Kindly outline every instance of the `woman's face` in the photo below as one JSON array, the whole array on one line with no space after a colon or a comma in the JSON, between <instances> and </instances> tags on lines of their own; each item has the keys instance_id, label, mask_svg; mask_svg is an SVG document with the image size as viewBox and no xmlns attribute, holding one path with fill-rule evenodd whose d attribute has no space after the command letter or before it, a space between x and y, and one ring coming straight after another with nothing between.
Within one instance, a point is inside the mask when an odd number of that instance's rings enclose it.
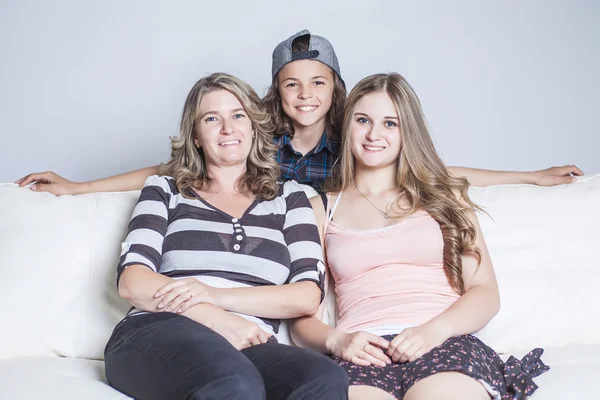
<instances>
[{"instance_id":1,"label":"woman's face","mask_svg":"<svg viewBox=\"0 0 600 400\"><path fill-rule=\"evenodd\" d=\"M283 111L291 119L294 126L310 127L320 123L325 128L327 114L331 107L334 88L333 72L329 67L319 61L311 60L297 60L287 64L278 72L278 85Z\"/></svg>"},{"instance_id":2,"label":"woman's face","mask_svg":"<svg viewBox=\"0 0 600 400\"><path fill-rule=\"evenodd\" d=\"M357 164L370 168L378 168L396 164L400 154L402 144L399 118L393 103L388 94L384 92L375 92L366 95L360 99L356 106L349 126L350 132L351 150Z\"/></svg>"},{"instance_id":3,"label":"woman's face","mask_svg":"<svg viewBox=\"0 0 600 400\"><path fill-rule=\"evenodd\" d=\"M252 122L237 97L226 90L216 90L203 96L200 105L199 116L196 122L194 143L203 149L207 166L211 165L219 167L238 165L246 162L252 146Z\"/></svg>"}]
</instances>

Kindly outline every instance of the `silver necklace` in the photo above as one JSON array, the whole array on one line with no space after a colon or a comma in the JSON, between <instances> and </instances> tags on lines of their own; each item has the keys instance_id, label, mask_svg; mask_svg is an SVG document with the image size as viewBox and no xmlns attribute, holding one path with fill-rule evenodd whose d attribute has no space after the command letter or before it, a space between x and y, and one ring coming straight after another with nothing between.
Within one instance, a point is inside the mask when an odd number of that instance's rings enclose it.
<instances>
[{"instance_id":1,"label":"silver necklace","mask_svg":"<svg viewBox=\"0 0 600 400\"><path fill-rule=\"evenodd\" d=\"M390 217L389 212L393 204L397 201L400 196L400 194L391 202L386 205L385 212L380 209L376 206L361 192L356 184L354 184L355 188L370 205L383 214L385 219L389 219Z\"/></svg>"}]
</instances>

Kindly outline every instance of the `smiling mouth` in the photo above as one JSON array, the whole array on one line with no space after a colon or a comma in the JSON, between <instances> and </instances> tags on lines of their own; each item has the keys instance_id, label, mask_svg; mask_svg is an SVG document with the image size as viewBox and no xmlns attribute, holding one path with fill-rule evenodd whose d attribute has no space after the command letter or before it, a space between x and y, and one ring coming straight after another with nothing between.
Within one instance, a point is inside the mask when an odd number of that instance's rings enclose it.
<instances>
[{"instance_id":1,"label":"smiling mouth","mask_svg":"<svg viewBox=\"0 0 600 400\"><path fill-rule=\"evenodd\" d=\"M240 141L238 140L230 140L232 141L228 141L220 143L219 142L219 146L225 147L228 146L236 145L240 144Z\"/></svg>"},{"instance_id":2,"label":"smiling mouth","mask_svg":"<svg viewBox=\"0 0 600 400\"><path fill-rule=\"evenodd\" d=\"M385 149L385 147L377 146L373 146L363 145L363 148L370 152L377 152L381 151Z\"/></svg>"},{"instance_id":3,"label":"smiling mouth","mask_svg":"<svg viewBox=\"0 0 600 400\"><path fill-rule=\"evenodd\" d=\"M319 107L317 106L300 106L295 108L302 113L309 113L317 109Z\"/></svg>"}]
</instances>

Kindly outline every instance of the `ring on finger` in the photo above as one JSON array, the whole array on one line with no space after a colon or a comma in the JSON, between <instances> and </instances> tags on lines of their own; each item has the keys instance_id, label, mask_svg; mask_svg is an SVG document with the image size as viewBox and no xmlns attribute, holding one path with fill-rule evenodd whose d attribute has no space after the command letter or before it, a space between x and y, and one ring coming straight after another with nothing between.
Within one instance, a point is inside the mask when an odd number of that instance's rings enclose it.
<instances>
[{"instance_id":1,"label":"ring on finger","mask_svg":"<svg viewBox=\"0 0 600 400\"><path fill-rule=\"evenodd\" d=\"M187 290L187 292L190 298L194 297L193 296L191 292L189 291L191 290Z\"/></svg>"},{"instance_id":2,"label":"ring on finger","mask_svg":"<svg viewBox=\"0 0 600 400\"><path fill-rule=\"evenodd\" d=\"M365 343L365 344L362 349L364 351L366 351L366 348L369 343Z\"/></svg>"}]
</instances>

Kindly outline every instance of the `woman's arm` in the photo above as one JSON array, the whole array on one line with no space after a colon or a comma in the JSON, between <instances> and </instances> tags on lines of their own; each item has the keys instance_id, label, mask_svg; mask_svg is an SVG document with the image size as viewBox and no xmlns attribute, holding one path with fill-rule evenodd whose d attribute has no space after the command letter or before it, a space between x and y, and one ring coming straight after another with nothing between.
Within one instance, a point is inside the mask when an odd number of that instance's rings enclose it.
<instances>
[{"instance_id":1,"label":"woman's arm","mask_svg":"<svg viewBox=\"0 0 600 400\"><path fill-rule=\"evenodd\" d=\"M552 167L547 169L530 172L504 171L499 171L478 169L462 167L447 167L448 171L455 177L463 177L467 179L472 186L487 186L505 184L533 184L541 186L550 186L571 183L576 181L575 176L582 176L583 172L573 164L568 166Z\"/></svg>"},{"instance_id":2,"label":"woman's arm","mask_svg":"<svg viewBox=\"0 0 600 400\"><path fill-rule=\"evenodd\" d=\"M271 335L261 329L258 325L232 313L227 312L213 304L201 303L190 308L181 314L213 330L221 335L233 345L238 350L262 343L266 343ZM119 280L119 294L131 304L138 309L151 312L163 312L158 306L161 299L155 297L156 291L166 283L173 279L152 271L146 265L134 264L127 267L122 273Z\"/></svg>"},{"instance_id":3,"label":"woman's arm","mask_svg":"<svg viewBox=\"0 0 600 400\"><path fill-rule=\"evenodd\" d=\"M294 318L314 314L318 308L321 291L318 286L311 282L299 282L283 285L262 286L242 288L214 288L194 278L185 278L166 282L164 286L158 287L154 295L162 300L157 304L158 309L170 312L184 313L189 309L197 304L208 303L228 311L265 318L282 319Z\"/></svg>"},{"instance_id":4,"label":"woman's arm","mask_svg":"<svg viewBox=\"0 0 600 400\"><path fill-rule=\"evenodd\" d=\"M175 280L159 273L153 271L144 265L138 264L134 264L128 266L122 273L119 280L119 295L137 309L150 312L163 312L164 310L158 307L161 299L156 297L155 293L166 284ZM211 304L203 303L183 314L201 323L207 325L212 317L225 311L218 307Z\"/></svg>"},{"instance_id":5,"label":"woman's arm","mask_svg":"<svg viewBox=\"0 0 600 400\"><path fill-rule=\"evenodd\" d=\"M87 193L104 192L111 192L137 190L141 190L147 177L159 174L159 166L153 166L110 177L87 182L72 182L50 171L39 173L32 173L22 178L15 182L22 187L32 183L31 190L42 192L49 192L56 195L74 195Z\"/></svg>"},{"instance_id":6,"label":"woman's arm","mask_svg":"<svg viewBox=\"0 0 600 400\"><path fill-rule=\"evenodd\" d=\"M226 310L249 315L266 318L283 319L294 318L313 314L318 310L321 291L313 282L302 281L285 285L264 286L247 288L216 289L219 293L218 299L214 304Z\"/></svg>"}]
</instances>

